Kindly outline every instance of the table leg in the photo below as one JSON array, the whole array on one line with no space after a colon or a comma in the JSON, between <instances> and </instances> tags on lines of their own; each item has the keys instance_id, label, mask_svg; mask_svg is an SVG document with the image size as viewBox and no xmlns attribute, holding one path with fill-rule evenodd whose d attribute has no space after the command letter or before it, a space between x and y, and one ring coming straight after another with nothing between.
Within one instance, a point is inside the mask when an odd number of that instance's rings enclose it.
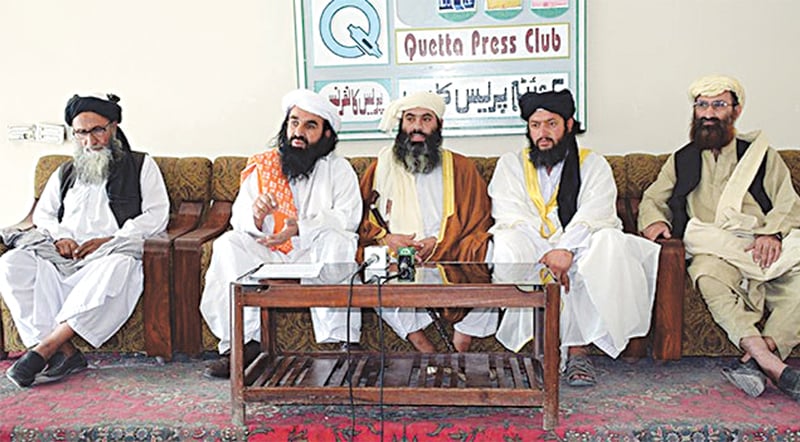
<instances>
[{"instance_id":1,"label":"table leg","mask_svg":"<svg viewBox=\"0 0 800 442\"><path fill-rule=\"evenodd\" d=\"M560 328L559 324L560 310L560 286L556 284L548 284L545 288L546 299L544 314L545 318L544 363L544 382L543 427L546 431L558 426L559 398L559 367L560 357L559 353L560 339Z\"/></svg>"},{"instance_id":2,"label":"table leg","mask_svg":"<svg viewBox=\"0 0 800 442\"><path fill-rule=\"evenodd\" d=\"M241 298L241 287L231 284L231 341L230 364L231 395L232 399L232 419L234 424L240 426L244 425L245 416L246 412L243 398L244 382L244 369L243 365L244 359L243 304Z\"/></svg>"}]
</instances>

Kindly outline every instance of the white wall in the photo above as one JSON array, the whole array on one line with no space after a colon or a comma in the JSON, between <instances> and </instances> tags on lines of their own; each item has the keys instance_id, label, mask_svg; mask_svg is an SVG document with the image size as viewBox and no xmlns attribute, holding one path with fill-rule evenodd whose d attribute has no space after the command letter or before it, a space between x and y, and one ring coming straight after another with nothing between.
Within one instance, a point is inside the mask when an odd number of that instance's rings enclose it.
<instances>
[{"instance_id":1,"label":"white wall","mask_svg":"<svg viewBox=\"0 0 800 442\"><path fill-rule=\"evenodd\" d=\"M135 148L163 156L189 156L248 155L263 149L283 119L279 107L280 96L296 86L292 0L236 0L228 2L193 0L107 2L100 0L0 0L0 184L2 188L0 226L12 224L24 216L31 202L33 171L39 155L72 152L72 146L7 141L7 125L63 121L63 107L73 92L112 91L122 98L123 128ZM587 117L589 128L580 143L603 153L669 152L686 141L690 109L685 90L694 77L719 71L738 77L745 86L747 101L739 126L741 130L762 128L777 147L797 147L799 134L794 130L800 113L800 88L795 86L800 70L795 48L800 41L800 29L795 22L800 13L800 2L784 0L587 0ZM451 138L447 145L471 155L493 155L522 147L522 137L491 137ZM339 150L346 155L373 154L379 142L341 142Z\"/></svg>"}]
</instances>

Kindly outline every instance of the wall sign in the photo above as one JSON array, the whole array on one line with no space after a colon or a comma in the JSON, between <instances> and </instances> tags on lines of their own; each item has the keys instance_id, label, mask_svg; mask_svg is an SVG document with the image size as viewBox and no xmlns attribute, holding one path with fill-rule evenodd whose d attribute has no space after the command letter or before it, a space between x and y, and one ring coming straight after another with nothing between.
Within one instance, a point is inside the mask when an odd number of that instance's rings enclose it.
<instances>
[{"instance_id":1,"label":"wall sign","mask_svg":"<svg viewBox=\"0 0 800 442\"><path fill-rule=\"evenodd\" d=\"M297 64L300 85L321 93L339 108L343 123L340 137L344 139L362 139L384 137L377 129L384 109L392 99L420 90L436 92L444 98L447 106L444 128L445 135L486 135L523 133L525 127L519 116L517 98L528 91L546 91L570 88L577 99L577 119L585 125L585 0L295 0Z\"/></svg>"}]
</instances>

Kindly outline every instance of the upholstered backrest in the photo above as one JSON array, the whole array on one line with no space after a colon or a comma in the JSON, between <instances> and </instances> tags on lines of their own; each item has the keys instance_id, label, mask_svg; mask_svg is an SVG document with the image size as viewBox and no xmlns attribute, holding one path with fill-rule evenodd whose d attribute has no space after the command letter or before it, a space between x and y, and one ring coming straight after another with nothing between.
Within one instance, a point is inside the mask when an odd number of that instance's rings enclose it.
<instances>
[{"instance_id":1,"label":"upholstered backrest","mask_svg":"<svg viewBox=\"0 0 800 442\"><path fill-rule=\"evenodd\" d=\"M212 197L214 201L223 201L232 202L236 198L239 188L241 172L247 164L247 157L237 156L222 156L215 159L213 165L213 172L211 186Z\"/></svg>"},{"instance_id":2,"label":"upholstered backrest","mask_svg":"<svg viewBox=\"0 0 800 442\"><path fill-rule=\"evenodd\" d=\"M793 184L796 192L800 193L800 150L781 150L780 153L783 159L787 165L789 169L792 176Z\"/></svg>"},{"instance_id":3,"label":"upholstered backrest","mask_svg":"<svg viewBox=\"0 0 800 442\"><path fill-rule=\"evenodd\" d=\"M211 197L211 184L212 164L209 159L200 157L187 157L183 158L169 157L154 157L164 179L171 205L171 212L175 212L182 202L187 201L208 203Z\"/></svg>"}]
</instances>

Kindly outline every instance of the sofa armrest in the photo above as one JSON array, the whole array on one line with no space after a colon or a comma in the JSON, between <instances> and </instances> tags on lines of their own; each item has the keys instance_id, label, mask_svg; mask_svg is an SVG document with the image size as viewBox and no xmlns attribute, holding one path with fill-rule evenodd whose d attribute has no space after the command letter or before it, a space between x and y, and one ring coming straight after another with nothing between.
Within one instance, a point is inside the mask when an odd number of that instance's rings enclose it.
<instances>
[{"instance_id":1,"label":"sofa armrest","mask_svg":"<svg viewBox=\"0 0 800 442\"><path fill-rule=\"evenodd\" d=\"M232 203L227 201L216 201L211 207L205 221L196 229L176 239L174 245L174 276L176 281L181 281L174 288L175 299L174 308L174 333L175 351L191 355L198 355L202 350L202 320L199 310L201 294L201 285L202 271L201 267L202 253L204 245L218 237L228 229L231 215Z\"/></svg>"},{"instance_id":2,"label":"sofa armrest","mask_svg":"<svg viewBox=\"0 0 800 442\"><path fill-rule=\"evenodd\" d=\"M657 360L680 360L682 351L683 319L683 310L686 272L685 249L682 240L673 238L658 240L661 247L657 280L655 309L653 321L653 357Z\"/></svg>"},{"instance_id":3,"label":"sofa armrest","mask_svg":"<svg viewBox=\"0 0 800 442\"><path fill-rule=\"evenodd\" d=\"M184 201L180 206L177 212L170 221L166 231L145 241L143 258L144 280L144 287L142 296L145 351L149 356L158 356L170 360L173 353L173 340L171 310L173 288L171 270L171 252L173 241L188 232L199 224L204 202L192 202Z\"/></svg>"}]
</instances>

